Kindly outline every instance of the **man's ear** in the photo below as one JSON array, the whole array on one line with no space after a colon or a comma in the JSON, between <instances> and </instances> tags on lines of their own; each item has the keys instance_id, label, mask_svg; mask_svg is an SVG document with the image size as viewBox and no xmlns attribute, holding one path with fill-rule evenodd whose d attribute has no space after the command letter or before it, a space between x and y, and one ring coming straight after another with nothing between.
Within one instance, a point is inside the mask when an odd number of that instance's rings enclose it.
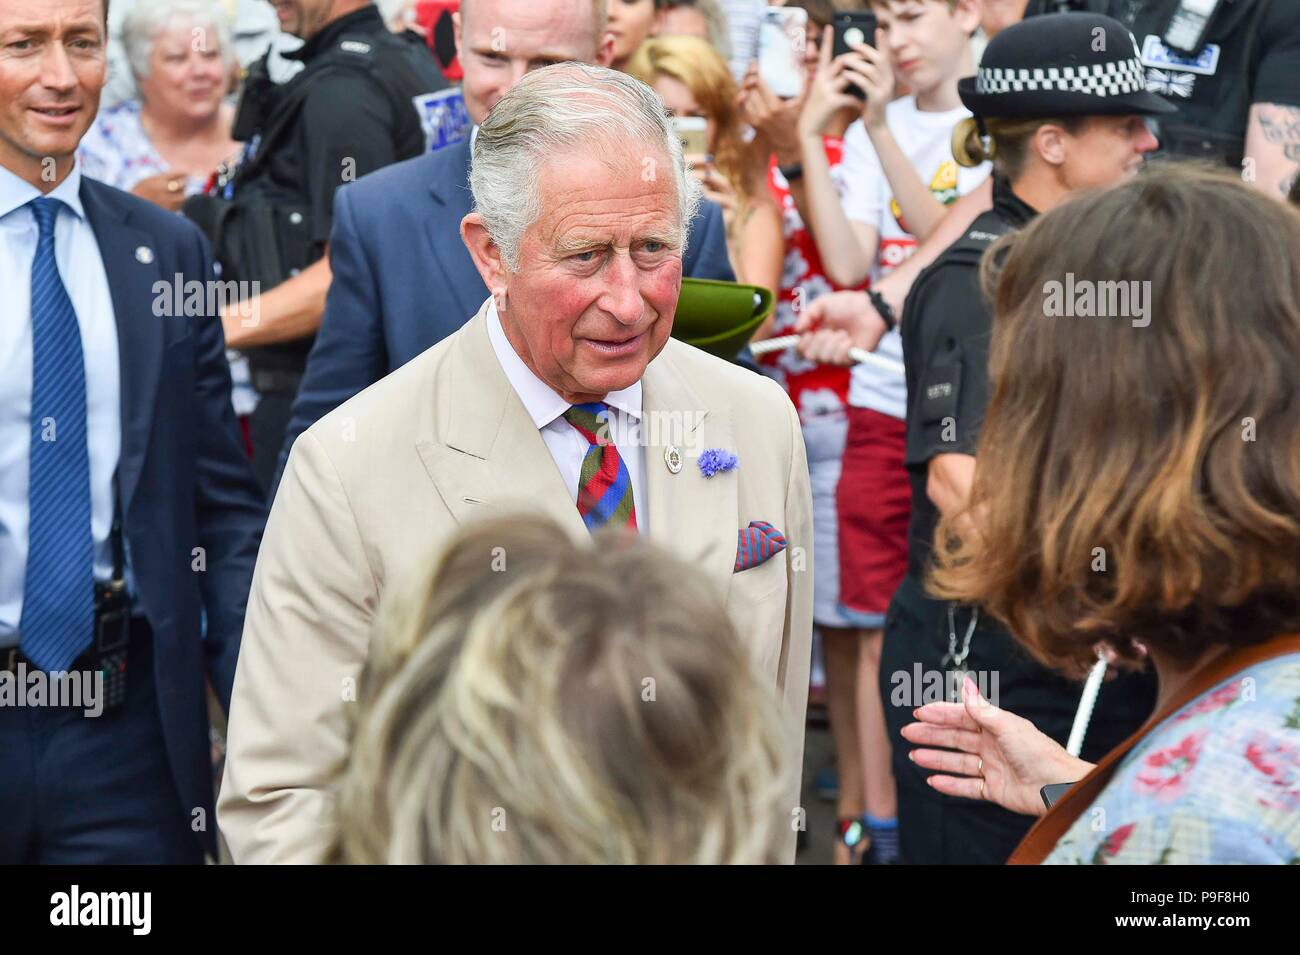
<instances>
[{"instance_id":1,"label":"man's ear","mask_svg":"<svg viewBox=\"0 0 1300 955\"><path fill-rule=\"evenodd\" d=\"M1052 166L1060 166L1065 162L1067 149L1065 131L1059 125L1045 124L1034 131L1030 141L1030 148L1036 152L1042 160Z\"/></svg>"},{"instance_id":2,"label":"man's ear","mask_svg":"<svg viewBox=\"0 0 1300 955\"><path fill-rule=\"evenodd\" d=\"M460 234L486 287L495 298L505 291L508 272L503 261L500 250L490 236L480 214L472 211L463 218L460 227Z\"/></svg>"}]
</instances>

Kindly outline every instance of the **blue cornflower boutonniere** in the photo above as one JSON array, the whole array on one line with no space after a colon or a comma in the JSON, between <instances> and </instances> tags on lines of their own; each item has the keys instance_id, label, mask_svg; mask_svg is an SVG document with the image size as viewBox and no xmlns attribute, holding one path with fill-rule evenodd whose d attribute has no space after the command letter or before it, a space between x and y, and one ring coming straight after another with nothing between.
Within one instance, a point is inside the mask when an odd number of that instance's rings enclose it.
<instances>
[{"instance_id":1,"label":"blue cornflower boutonniere","mask_svg":"<svg viewBox=\"0 0 1300 955\"><path fill-rule=\"evenodd\" d=\"M702 452L698 461L700 471L706 479L711 477L720 472L730 471L736 467L738 462L737 456L719 448L712 448Z\"/></svg>"}]
</instances>

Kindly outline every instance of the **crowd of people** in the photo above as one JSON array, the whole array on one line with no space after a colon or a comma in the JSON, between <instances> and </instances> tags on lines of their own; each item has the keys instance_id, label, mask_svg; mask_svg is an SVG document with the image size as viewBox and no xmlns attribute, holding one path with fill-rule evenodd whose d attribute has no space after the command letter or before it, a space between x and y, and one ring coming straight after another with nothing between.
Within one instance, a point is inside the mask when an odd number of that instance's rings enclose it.
<instances>
[{"instance_id":1,"label":"crowd of people","mask_svg":"<svg viewBox=\"0 0 1300 955\"><path fill-rule=\"evenodd\" d=\"M1300 8L1281 0L1205 5L1176 0L640 0L7 0L0 21L0 572L0 862L396 862L789 863L804 840L810 787L835 800L835 863L1294 862L1300 858L1300 169ZM715 355L673 337L677 303L727 285L756 293L747 346ZM810 690L829 716L834 765L803 765ZM85 675L78 699L34 703L29 689Z\"/></svg>"}]
</instances>

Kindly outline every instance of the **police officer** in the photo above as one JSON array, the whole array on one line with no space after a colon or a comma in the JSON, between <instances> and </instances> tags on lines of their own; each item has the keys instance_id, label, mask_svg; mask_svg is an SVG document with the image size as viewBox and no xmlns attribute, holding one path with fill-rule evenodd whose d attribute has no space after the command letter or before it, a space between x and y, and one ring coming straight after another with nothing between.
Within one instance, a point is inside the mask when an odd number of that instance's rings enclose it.
<instances>
[{"instance_id":1,"label":"police officer","mask_svg":"<svg viewBox=\"0 0 1300 955\"><path fill-rule=\"evenodd\" d=\"M1161 121L1157 132L1163 153L1207 159L1242 169L1244 178L1283 198L1300 167L1300 4L1293 0L1028 0L1025 16L1064 9L1097 11L1115 17L1134 34L1149 89L1178 107L1177 117Z\"/></svg>"},{"instance_id":2,"label":"police officer","mask_svg":"<svg viewBox=\"0 0 1300 955\"><path fill-rule=\"evenodd\" d=\"M222 312L228 344L247 353L259 402L251 421L255 471L269 489L292 404L323 309L331 277L325 251L332 223L333 197L338 187L394 162L419 155L428 148L424 111L447 84L429 50L416 34L391 34L371 0L276 0L281 30L304 39L303 47L288 55L304 63L303 69L286 84L272 83L264 58L249 71L235 124L235 137L248 142L246 153L220 201L186 209L212 236L225 281L258 281L261 295Z\"/></svg>"},{"instance_id":3,"label":"police officer","mask_svg":"<svg viewBox=\"0 0 1300 955\"><path fill-rule=\"evenodd\" d=\"M944 796L926 785L927 771L909 759L910 746L898 733L916 705L933 700L937 689L950 699L959 694L962 672L970 673L985 696L1065 744L1080 697L1080 688L1029 659L1004 629L972 607L950 605L927 594L925 582L936 527L941 515L959 516L969 493L980 426L990 392L986 373L992 317L980 293L980 263L992 243L1084 188L1105 187L1133 174L1157 143L1144 124L1147 116L1172 114L1172 108L1147 88L1130 35L1118 21L1092 13L1070 13L1030 18L1001 32L988 45L976 77L959 82L960 98L974 114L954 131L954 156L964 165L994 162L994 206L918 277L901 322L908 394L905 460L912 486L908 573L888 609L882 650L881 689L899 794L900 843L904 862L1002 863L1033 821L990 804ZM1155 691L1151 679L1133 674L1110 681L1102 692L1088 734L1085 752L1099 756L1125 738L1149 714Z\"/></svg>"}]
</instances>

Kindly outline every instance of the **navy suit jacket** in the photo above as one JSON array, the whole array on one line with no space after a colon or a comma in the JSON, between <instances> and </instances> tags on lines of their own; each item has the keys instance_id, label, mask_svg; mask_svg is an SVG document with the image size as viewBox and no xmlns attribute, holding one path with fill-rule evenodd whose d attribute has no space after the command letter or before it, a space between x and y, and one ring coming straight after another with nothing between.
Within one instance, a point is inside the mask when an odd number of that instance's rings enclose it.
<instances>
[{"instance_id":1,"label":"navy suit jacket","mask_svg":"<svg viewBox=\"0 0 1300 955\"><path fill-rule=\"evenodd\" d=\"M471 211L473 200L468 184L470 145L469 140L378 170L336 191L329 259L333 276L325 311L294 406L277 472L276 485L296 437L337 406L459 329L475 314L489 294L459 234L461 219ZM702 201L683 258L683 275L699 278L735 281L727 250L721 210L714 202Z\"/></svg>"},{"instance_id":2,"label":"navy suit jacket","mask_svg":"<svg viewBox=\"0 0 1300 955\"><path fill-rule=\"evenodd\" d=\"M215 859L217 852L205 676L228 710L252 573L265 517L265 502L247 458L231 404L231 383L220 322L216 314L169 316L154 283L166 282L166 300L174 304L174 280L205 282L214 277L207 242L193 224L146 201L96 181L83 178L80 197L99 246L109 285L119 339L122 441L117 473L124 539L136 597L152 628L154 668L162 732L183 812L203 809L202 828L194 818L195 836Z\"/></svg>"}]
</instances>

